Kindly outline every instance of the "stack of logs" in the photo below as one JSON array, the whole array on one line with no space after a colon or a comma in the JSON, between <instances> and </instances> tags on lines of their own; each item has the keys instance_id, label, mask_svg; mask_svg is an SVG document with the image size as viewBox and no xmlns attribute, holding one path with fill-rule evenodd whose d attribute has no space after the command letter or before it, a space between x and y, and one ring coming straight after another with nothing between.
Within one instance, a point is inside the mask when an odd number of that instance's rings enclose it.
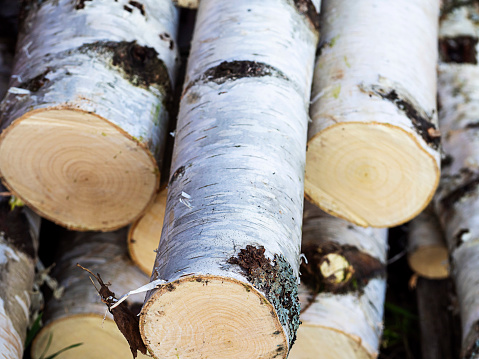
<instances>
[{"instance_id":1,"label":"stack of logs","mask_svg":"<svg viewBox=\"0 0 479 359\"><path fill-rule=\"evenodd\" d=\"M32 312L42 307L31 293L46 280L54 282L52 294L42 310L43 327L31 344L31 358L45 358L60 352L71 358L139 357L172 358L376 358L379 350L386 288L387 228L411 221L408 261L416 273L428 279L418 281L419 311L443 324L452 319L432 315L431 290L449 291L451 272L460 305L463 337L461 358L475 358L479 350L479 301L475 293L478 281L475 216L479 215L478 173L476 95L478 4L462 1L441 1L321 0L175 0L26 0L12 10L0 0L0 22L19 15L15 60L8 59L8 47L0 40L0 127L0 175L4 186L0 199L0 352L8 358L22 358ZM40 239L54 257L55 266L49 275L38 260L39 215L63 227L54 238ZM181 8L198 8L186 67L185 13ZM433 359L454 351L453 344L435 342L422 354ZM424 342L433 343L429 328L422 328ZM439 78L436 71L440 38ZM12 71L8 86L3 79ZM441 125L443 155L441 174ZM439 113L435 102L439 92Z\"/></svg>"}]
</instances>

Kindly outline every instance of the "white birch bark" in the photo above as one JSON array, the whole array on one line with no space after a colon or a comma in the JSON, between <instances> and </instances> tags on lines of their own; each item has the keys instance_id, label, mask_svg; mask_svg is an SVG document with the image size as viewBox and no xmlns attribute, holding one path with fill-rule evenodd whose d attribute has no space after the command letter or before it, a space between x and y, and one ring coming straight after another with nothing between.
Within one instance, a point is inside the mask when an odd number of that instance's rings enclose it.
<instances>
[{"instance_id":1,"label":"white birch bark","mask_svg":"<svg viewBox=\"0 0 479 359\"><path fill-rule=\"evenodd\" d=\"M441 227L433 208L428 208L410 222L408 229L408 263L412 270L419 275L429 279L443 279L449 277L448 248L443 235Z\"/></svg>"},{"instance_id":2,"label":"white birch bark","mask_svg":"<svg viewBox=\"0 0 479 359\"><path fill-rule=\"evenodd\" d=\"M73 357L98 359L103 358L131 359L131 353L127 342L118 329L112 318L111 314L106 312L106 306L100 300L98 293L89 278L89 274L77 267L77 262L94 273L99 273L104 281L111 283L110 289L119 296L129 288L143 285L149 279L127 258L126 237L126 230L122 229L114 232L101 233L89 232L71 232L66 234L62 240L58 251L56 265L52 274L56 277L65 290L60 299L52 298L47 304L43 318L45 325L34 340L32 347L32 358L38 359L44 351L51 335L51 344L45 354L47 356L73 344L84 343L67 353ZM142 298L133 296L129 298L131 305L140 306ZM139 352L139 358L147 358Z\"/></svg>"},{"instance_id":3,"label":"white birch bark","mask_svg":"<svg viewBox=\"0 0 479 359\"><path fill-rule=\"evenodd\" d=\"M98 0L49 0L40 2L26 2L26 15L19 40L11 85L6 98L2 104L3 115L2 126L4 130L0 142L0 169L2 178L14 193L41 215L69 228L80 230L112 230L130 223L141 214L157 193L159 173L155 159L160 161L168 116L166 105L174 82L177 53L176 44L177 11L170 0L120 1Z\"/></svg>"},{"instance_id":4,"label":"white birch bark","mask_svg":"<svg viewBox=\"0 0 479 359\"><path fill-rule=\"evenodd\" d=\"M309 129L305 184L306 196L327 212L363 226L386 227L397 225L414 217L424 209L433 196L439 180L439 162L436 99L437 23L440 0L381 1L329 0L323 2L320 53L316 63L310 114L312 121Z\"/></svg>"},{"instance_id":5,"label":"white birch bark","mask_svg":"<svg viewBox=\"0 0 479 359\"><path fill-rule=\"evenodd\" d=\"M478 131L479 99L479 68L477 64L477 39L479 27L469 20L479 16L479 12L475 5L457 7L446 14L441 24L440 39L442 61L439 66L438 89L440 110L439 115L440 124L443 135L443 148L445 156L441 181L435 201L440 220L444 230L451 260L451 274L455 282L460 308L462 327L462 351L461 358L477 358L479 350L479 336L477 330L479 322L479 300L477 294L479 251L479 148Z\"/></svg>"},{"instance_id":6,"label":"white birch bark","mask_svg":"<svg viewBox=\"0 0 479 359\"><path fill-rule=\"evenodd\" d=\"M304 149L306 144L307 112L315 50L318 34L309 18L300 12L292 0L236 1L205 0L200 3L176 132L165 220L152 279L163 279L169 283L148 293L140 321L140 331L149 350L156 358L196 358L200 357L243 358L286 357L294 339L298 321L297 287L303 194ZM310 15L317 12L319 2L307 2Z\"/></svg>"},{"instance_id":7,"label":"white birch bark","mask_svg":"<svg viewBox=\"0 0 479 359\"><path fill-rule=\"evenodd\" d=\"M30 224L23 208L10 209L8 202L8 197L3 197L0 204L0 349L0 357L8 359L23 359L24 344L30 320L30 306L35 274L35 264L38 246L39 227L35 228Z\"/></svg>"},{"instance_id":8,"label":"white birch bark","mask_svg":"<svg viewBox=\"0 0 479 359\"><path fill-rule=\"evenodd\" d=\"M387 231L383 229L363 228L351 224L347 221L330 216L309 203L305 202L303 229L303 247L308 263L302 262L302 282L300 286L301 314L302 324L299 329L297 342L290 354L289 358L294 359L325 358L376 358L382 331L382 323L386 285L385 266L387 247ZM331 263L334 259L332 252L343 258L368 258L367 262L359 260L347 262L344 271L350 273L338 281L340 277L336 271L336 280L332 290L325 290L324 284L319 284L322 288L319 292L313 289L310 281L303 281L308 273L307 267L320 272L319 276L324 278L324 262ZM361 278L366 267L370 267L369 274ZM319 254L323 263L317 262ZM334 251L327 250L334 246ZM376 267L372 270L371 263ZM339 286L344 286L342 291Z\"/></svg>"}]
</instances>

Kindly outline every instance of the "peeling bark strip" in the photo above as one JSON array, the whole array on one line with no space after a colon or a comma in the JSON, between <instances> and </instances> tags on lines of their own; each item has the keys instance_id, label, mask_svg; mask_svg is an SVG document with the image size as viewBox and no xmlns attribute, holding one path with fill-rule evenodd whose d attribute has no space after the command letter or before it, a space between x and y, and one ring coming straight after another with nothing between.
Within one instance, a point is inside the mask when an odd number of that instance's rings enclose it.
<instances>
[{"instance_id":1,"label":"peeling bark strip","mask_svg":"<svg viewBox=\"0 0 479 359\"><path fill-rule=\"evenodd\" d=\"M400 111L404 112L411 121L415 129L429 146L436 150L439 148L441 136L435 124L433 123L434 119L422 111L418 109L418 106L413 104L404 96L398 95L397 91L393 89L391 90L385 89L375 86L371 86L373 92L382 98L392 102Z\"/></svg>"},{"instance_id":2,"label":"peeling bark strip","mask_svg":"<svg viewBox=\"0 0 479 359\"><path fill-rule=\"evenodd\" d=\"M71 229L82 230L113 230L129 224L141 215L153 200L158 189L161 163L177 63L176 39L178 12L170 0L118 1L94 1L25 1L23 27L19 39L11 86L5 99L0 105L2 135L0 139L0 175L13 193L42 216ZM19 159L15 154L19 146L24 150ZM122 8L126 2L132 10L129 14ZM159 34L168 34L169 41L162 40ZM51 24L52 18L59 20Z\"/></svg>"},{"instance_id":3,"label":"peeling bark strip","mask_svg":"<svg viewBox=\"0 0 479 359\"><path fill-rule=\"evenodd\" d=\"M126 302L123 302L114 308L111 308L118 300L113 292L109 289L110 283L105 284L101 278L100 274L94 275L92 272L78 264L78 266L91 274L97 280L100 285L100 289L95 288L97 290L102 302L107 306L108 310L113 316L113 318L119 330L128 342L131 351L134 358L137 358L137 351L139 351L143 354L147 355L147 350L141 338L139 330L139 320L137 315L132 312Z\"/></svg>"},{"instance_id":4,"label":"peeling bark strip","mask_svg":"<svg viewBox=\"0 0 479 359\"><path fill-rule=\"evenodd\" d=\"M165 285L153 290L147 295L140 319L140 331L149 351L157 358L181 358L218 357L226 359L286 358L294 340L299 311L295 288L298 278L303 194L304 152L308 119L307 111L317 33L297 10L290 0L239 1L201 0L199 8L178 119L168 192L165 220L151 281L161 279L175 286L173 291ZM193 339L188 332L202 332Z\"/></svg>"},{"instance_id":5,"label":"peeling bark strip","mask_svg":"<svg viewBox=\"0 0 479 359\"><path fill-rule=\"evenodd\" d=\"M346 221L330 216L306 201L304 206L302 250L306 258L301 265L301 284L299 290L301 306L301 320L302 324L298 330L297 341L290 354L290 359L311 358L376 358L382 330L382 318L386 285L385 266L387 243L387 231L355 226Z\"/></svg>"},{"instance_id":6,"label":"peeling bark strip","mask_svg":"<svg viewBox=\"0 0 479 359\"><path fill-rule=\"evenodd\" d=\"M139 287L148 281L148 277L139 270L127 257L126 238L126 228L118 231L105 233L93 232L64 232L60 238L56 261L52 274L65 289L63 296L58 300L53 298L47 303L43 318L45 325L34 340L32 347L32 357L38 359L44 351L51 335L53 339L45 357L68 346L82 341L82 345L74 349L75 358L92 358L97 356L99 348L113 358L128 358L137 355L141 358L148 358L138 330L138 317L132 309L134 305L141 305L141 296L132 296L106 313L105 303L109 309L116 302L115 293L122 293L133 287ZM91 270L90 274L97 279L100 285L98 291L88 274L78 268L78 263ZM84 333L80 339L70 328L76 328L79 332ZM102 278L107 278L112 282L104 283ZM101 272L103 276L92 274Z\"/></svg>"},{"instance_id":7,"label":"peeling bark strip","mask_svg":"<svg viewBox=\"0 0 479 359\"><path fill-rule=\"evenodd\" d=\"M444 38L439 41L439 45L441 60L446 63L464 63L477 64L477 57L476 46L478 42L478 38L467 36L460 36L453 38Z\"/></svg>"},{"instance_id":8,"label":"peeling bark strip","mask_svg":"<svg viewBox=\"0 0 479 359\"><path fill-rule=\"evenodd\" d=\"M381 0L324 0L322 4L321 42L314 75L310 114L312 122L309 127L305 182L305 196L327 212L361 226L390 227L406 222L421 212L431 200L438 183L440 172L439 133L437 125L436 100L437 24L440 0L409 0L398 2L385 2Z\"/></svg>"},{"instance_id":9,"label":"peeling bark strip","mask_svg":"<svg viewBox=\"0 0 479 359\"><path fill-rule=\"evenodd\" d=\"M441 103L441 109L439 115L440 127L443 134L442 148L445 154L455 160L441 172L441 182L434 201L448 245L451 264L451 276L455 284L460 311L462 335L461 358L477 358L477 343L479 343L479 335L476 324L479 320L479 298L475 284L479 282L479 175L477 169L479 165L479 143L478 128L474 125L479 117L479 67L475 58L475 63L467 62L447 62L443 58L438 67L438 93ZM476 38L479 26L476 20L479 15L479 8L476 3L456 7L441 18L439 42L443 42L449 39L465 39L469 37Z\"/></svg>"},{"instance_id":10,"label":"peeling bark strip","mask_svg":"<svg viewBox=\"0 0 479 359\"><path fill-rule=\"evenodd\" d=\"M290 337L289 347L292 347L296 339L296 333L300 323L299 318L300 306L298 298L297 281L290 264L281 256L276 255L272 262L264 254L265 250L262 246L257 248L248 244L245 249L241 249L237 256L229 258L228 263L238 265L244 270L247 275L247 279L252 283L254 287L266 294L266 298L273 304L282 325L289 328Z\"/></svg>"}]
</instances>

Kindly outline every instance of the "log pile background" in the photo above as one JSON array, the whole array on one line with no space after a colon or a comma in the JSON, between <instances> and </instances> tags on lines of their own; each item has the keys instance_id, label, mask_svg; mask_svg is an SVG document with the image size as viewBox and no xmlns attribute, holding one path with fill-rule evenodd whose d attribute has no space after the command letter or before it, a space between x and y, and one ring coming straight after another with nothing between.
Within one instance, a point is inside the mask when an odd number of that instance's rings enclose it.
<instances>
[{"instance_id":1,"label":"log pile background","mask_svg":"<svg viewBox=\"0 0 479 359\"><path fill-rule=\"evenodd\" d=\"M383 252L379 256L384 268L380 278L387 278L387 288L384 310L384 327L375 322L376 332L384 331L377 348L367 347L368 354L383 359L405 358L410 359L428 358L449 359L460 358L461 345L459 307L454 285L448 274L446 247L445 243L432 245L437 251L418 260L412 259L420 246L411 242L420 225L406 223L390 229L388 238L389 248L386 259ZM81 239L82 234L68 231L43 218L38 253L41 264L36 267L35 285L41 288L45 298L31 306L37 313L44 313L43 317L34 316L27 333L24 358L39 358L45 347L50 346L45 355L50 355L66 347L47 344L50 339L45 332L35 341L30 337L39 331L38 324L42 322L48 325L51 318L61 317L69 310L54 302L61 296L54 278L60 280L60 285L68 288L71 280L66 275L67 270L74 270L74 263L67 261L76 256L87 256L90 249L82 253L83 249L64 248L65 239L73 244L79 240L67 239L76 236ZM127 257L126 248L128 244L130 257L142 271L149 276L155 259L159 236L155 235L163 226L163 219L171 221L171 213L165 212L168 178L175 178L179 173L169 173L176 125L172 120L165 131L172 134L167 136L165 147L165 157L161 167L161 190L149 212L131 225L128 235L126 229L121 232L125 248L120 248L114 260L126 260L118 266L125 268L133 265ZM6 0L0 0L0 98L7 92L7 82L13 61L15 39L18 29L19 7ZM177 52L180 58L175 92L171 97L172 105L171 118L178 110L196 14L196 10L182 8L179 13L180 30L178 35ZM88 274L79 269L76 275L84 279L74 279L82 290L81 295L75 293L66 295L73 309L76 297L85 304L71 311L99 316L106 307L97 295L93 286L87 290L85 286L90 285ZM118 279L112 274L104 278L105 282L121 281L124 286L117 286L117 297L148 282L148 278L136 270L135 279ZM433 256L439 269L426 268L426 274L417 269L411 270L409 266L413 260L420 263L428 256ZM83 257L85 265L102 275L109 272L100 268L101 259ZM68 348L59 358L78 358L86 355L74 353L83 353L79 347ZM128 303L134 313L138 312L143 300L144 292L136 297L131 297ZM132 352L146 350L140 345L125 342L121 353L129 356L128 343ZM190 207L189 194L177 188L176 193L182 201L181 206ZM108 356L117 345L113 344L100 349L99 355ZM196 8L197 1L173 1L182 6ZM307 354L297 354L293 351L290 358L307 359ZM113 304L105 295L102 300L110 308ZM50 266L57 267L56 272L47 270ZM80 343L81 338L74 337L73 341ZM111 323L105 326L117 330ZM87 324L77 324L82 327L88 328ZM375 345L379 337L371 340ZM91 303L95 298L99 301L95 304ZM122 337L118 336L114 339L120 341Z\"/></svg>"}]
</instances>

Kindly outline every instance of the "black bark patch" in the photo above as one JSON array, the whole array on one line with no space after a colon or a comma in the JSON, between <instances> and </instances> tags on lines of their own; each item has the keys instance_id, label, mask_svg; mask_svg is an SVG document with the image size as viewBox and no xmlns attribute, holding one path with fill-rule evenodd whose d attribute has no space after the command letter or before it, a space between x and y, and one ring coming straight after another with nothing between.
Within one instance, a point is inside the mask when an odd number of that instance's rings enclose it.
<instances>
[{"instance_id":1,"label":"black bark patch","mask_svg":"<svg viewBox=\"0 0 479 359\"><path fill-rule=\"evenodd\" d=\"M173 173L169 182L168 186L171 186L173 182L174 182L179 178L183 177L185 173L185 166L181 166Z\"/></svg>"},{"instance_id":2,"label":"black bark patch","mask_svg":"<svg viewBox=\"0 0 479 359\"><path fill-rule=\"evenodd\" d=\"M458 36L453 38L445 37L447 38L442 38L439 42L439 50L442 61L448 63L462 63L477 64L477 57L476 46L479 40L475 37L467 36Z\"/></svg>"},{"instance_id":3,"label":"black bark patch","mask_svg":"<svg viewBox=\"0 0 479 359\"><path fill-rule=\"evenodd\" d=\"M137 351L139 351L143 354L147 355L147 349L142 340L139 329L139 317L133 313L126 302L121 303L113 309L110 308L117 302L115 295L116 294L109 290L110 283L105 284L101 279L100 274L94 275L92 272L78 264L79 267L93 275L100 285L99 291L95 286L99 294L102 302L108 307L108 311L112 314L115 322L118 328L128 342L131 351L134 358L137 358Z\"/></svg>"},{"instance_id":4,"label":"black bark patch","mask_svg":"<svg viewBox=\"0 0 479 359\"><path fill-rule=\"evenodd\" d=\"M129 0L129 5L135 7L140 10L140 12L144 17L145 15L145 9L143 4L137 1L135 1L131 0L130 2Z\"/></svg>"},{"instance_id":5,"label":"black bark patch","mask_svg":"<svg viewBox=\"0 0 479 359\"><path fill-rule=\"evenodd\" d=\"M476 191L479 185L479 174L475 174L462 185L458 187L442 198L440 202L444 209L449 210L453 207L455 203L470 194Z\"/></svg>"},{"instance_id":6,"label":"black bark patch","mask_svg":"<svg viewBox=\"0 0 479 359\"><path fill-rule=\"evenodd\" d=\"M471 122L469 123L464 127L467 129L474 129L479 128L479 121L475 122Z\"/></svg>"},{"instance_id":7,"label":"black bark patch","mask_svg":"<svg viewBox=\"0 0 479 359\"><path fill-rule=\"evenodd\" d=\"M385 99L391 102L410 119L417 132L429 146L436 150L439 148L441 136L436 126L432 123L432 119L422 111L419 111L417 107L403 96L398 95L395 89L389 90L381 88L377 86L372 86L372 92L384 99Z\"/></svg>"},{"instance_id":8,"label":"black bark patch","mask_svg":"<svg viewBox=\"0 0 479 359\"><path fill-rule=\"evenodd\" d=\"M383 277L387 274L385 264L368 254L361 251L356 246L344 245L342 246L333 242L326 242L319 245L313 244L308 244L302 247L302 251L308 260L308 263L303 262L300 268L301 276L301 280L315 295L311 298L310 305L314 300L316 294L323 292L328 292L336 294L342 294L355 292L361 295L365 286L368 284L371 279ZM337 254L342 256L348 261L349 265L344 276L345 280L338 283L331 277L325 278L322 274L320 268L323 263L328 260L328 254Z\"/></svg>"},{"instance_id":9,"label":"black bark patch","mask_svg":"<svg viewBox=\"0 0 479 359\"><path fill-rule=\"evenodd\" d=\"M159 59L158 54L155 49L145 46L138 45L136 41L128 42L100 41L82 46L76 50L78 52L100 54L107 57L111 57L112 65L121 70L122 76L135 86L146 88L156 85L161 88L165 89L164 93L171 94L171 83L169 77L168 71L163 61Z\"/></svg>"},{"instance_id":10,"label":"black bark patch","mask_svg":"<svg viewBox=\"0 0 479 359\"><path fill-rule=\"evenodd\" d=\"M446 155L442 157L441 162L441 168L444 168L450 166L453 162L454 160L452 156L447 154Z\"/></svg>"},{"instance_id":11,"label":"black bark patch","mask_svg":"<svg viewBox=\"0 0 479 359\"><path fill-rule=\"evenodd\" d=\"M245 60L243 61L233 61L229 62L225 61L216 66L210 68L206 70L201 78L192 81L185 87L184 94L195 84L198 82L214 82L218 84L236 80L240 78L273 76L288 80L288 78L280 71L271 66L264 63Z\"/></svg>"},{"instance_id":12,"label":"black bark patch","mask_svg":"<svg viewBox=\"0 0 479 359\"><path fill-rule=\"evenodd\" d=\"M449 14L457 8L465 6L469 6L471 5L478 4L479 2L478 0L445 0L442 5L440 18L443 19Z\"/></svg>"},{"instance_id":13,"label":"black bark patch","mask_svg":"<svg viewBox=\"0 0 479 359\"><path fill-rule=\"evenodd\" d=\"M166 41L169 43L169 49L172 50L174 49L174 42L170 35L166 32L159 35L159 36L161 40Z\"/></svg>"},{"instance_id":14,"label":"black bark patch","mask_svg":"<svg viewBox=\"0 0 479 359\"><path fill-rule=\"evenodd\" d=\"M127 11L131 13L133 12L133 8L127 5L124 5L123 7L125 11Z\"/></svg>"},{"instance_id":15,"label":"black bark patch","mask_svg":"<svg viewBox=\"0 0 479 359\"><path fill-rule=\"evenodd\" d=\"M465 228L461 229L454 235L454 242L457 250L463 243L463 235L470 233L469 229L463 229Z\"/></svg>"},{"instance_id":16,"label":"black bark patch","mask_svg":"<svg viewBox=\"0 0 479 359\"><path fill-rule=\"evenodd\" d=\"M88 1L93 1L91 0L77 0L75 7L75 9L79 10L80 9L84 9L85 7L85 2Z\"/></svg>"},{"instance_id":17,"label":"black bark patch","mask_svg":"<svg viewBox=\"0 0 479 359\"><path fill-rule=\"evenodd\" d=\"M21 83L18 87L21 88L26 89L32 92L36 92L46 84L50 81L46 78L46 75L52 70L48 67L44 72L37 76L27 81Z\"/></svg>"},{"instance_id":18,"label":"black bark patch","mask_svg":"<svg viewBox=\"0 0 479 359\"><path fill-rule=\"evenodd\" d=\"M294 0L294 3L299 13L307 18L315 30L319 31L320 22L319 17L319 13L311 0Z\"/></svg>"},{"instance_id":19,"label":"black bark patch","mask_svg":"<svg viewBox=\"0 0 479 359\"><path fill-rule=\"evenodd\" d=\"M290 265L282 255L275 254L273 261L264 256L265 249L262 245L258 247L247 245L245 249L241 249L236 258L232 257L226 262L238 265L242 268L247 279L254 287L264 293L269 302L272 304L281 323L285 327L289 329L289 343L291 347L296 339L296 333L300 323L299 321L300 305L298 297L297 283L296 278Z\"/></svg>"},{"instance_id":20,"label":"black bark patch","mask_svg":"<svg viewBox=\"0 0 479 359\"><path fill-rule=\"evenodd\" d=\"M12 210L10 207L9 202L10 196L0 196L0 232L5 240L5 241L31 258L34 259L36 256L34 241L29 230L29 224L24 212L24 207L17 207ZM0 186L2 193L6 191L4 187Z\"/></svg>"}]
</instances>

